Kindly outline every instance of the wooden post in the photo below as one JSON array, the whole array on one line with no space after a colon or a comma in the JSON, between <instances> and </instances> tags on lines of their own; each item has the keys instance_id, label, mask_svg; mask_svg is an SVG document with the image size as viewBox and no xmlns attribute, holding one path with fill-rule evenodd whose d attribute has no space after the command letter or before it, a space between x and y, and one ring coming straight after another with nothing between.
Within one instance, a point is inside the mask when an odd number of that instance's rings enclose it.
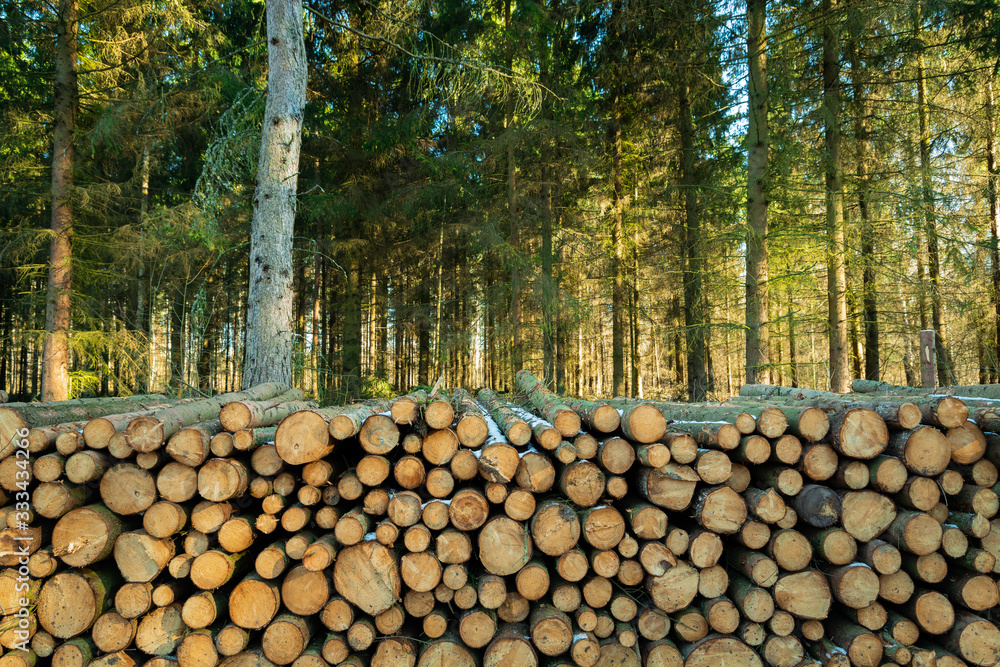
<instances>
[{"instance_id":1,"label":"wooden post","mask_svg":"<svg viewBox=\"0 0 1000 667\"><path fill-rule=\"evenodd\" d=\"M936 375L937 370L936 334L934 330L922 330L920 333L920 353L921 375L921 386L925 388L933 388L937 386Z\"/></svg>"}]
</instances>

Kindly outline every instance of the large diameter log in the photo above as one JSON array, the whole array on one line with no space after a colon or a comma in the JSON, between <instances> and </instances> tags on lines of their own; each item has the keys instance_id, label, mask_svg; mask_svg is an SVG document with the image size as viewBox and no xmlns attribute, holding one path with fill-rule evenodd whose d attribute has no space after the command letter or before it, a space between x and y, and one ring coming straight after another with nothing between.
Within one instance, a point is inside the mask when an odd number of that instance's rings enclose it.
<instances>
[{"instance_id":1,"label":"large diameter log","mask_svg":"<svg viewBox=\"0 0 1000 667\"><path fill-rule=\"evenodd\" d=\"M871 459L882 453L888 445L889 434L884 420L873 411L864 409L852 409L835 414L830 419L829 440L840 454L859 459Z\"/></svg>"},{"instance_id":2,"label":"large diameter log","mask_svg":"<svg viewBox=\"0 0 1000 667\"><path fill-rule=\"evenodd\" d=\"M689 606L698 592L699 578L698 571L685 561L680 561L660 576L647 576L645 583L646 590L656 607L669 614Z\"/></svg>"},{"instance_id":3,"label":"large diameter log","mask_svg":"<svg viewBox=\"0 0 1000 667\"><path fill-rule=\"evenodd\" d=\"M272 425L277 424L285 417L294 412L315 407L311 402L305 401L303 392L299 389L293 389L288 392L264 401L235 401L228 403L222 407L219 413L219 418L226 431L233 432L240 430Z\"/></svg>"},{"instance_id":4,"label":"large diameter log","mask_svg":"<svg viewBox=\"0 0 1000 667\"><path fill-rule=\"evenodd\" d=\"M642 467L635 471L634 480L636 490L639 495L655 505L674 511L683 511L690 506L698 482L700 478L694 470L686 466L671 464L655 469Z\"/></svg>"},{"instance_id":5,"label":"large diameter log","mask_svg":"<svg viewBox=\"0 0 1000 667\"><path fill-rule=\"evenodd\" d=\"M147 471L132 463L120 463L108 470L101 479L100 490L102 500L109 510L120 515L127 515L136 514L147 509L156 501L157 495L156 484L151 474Z\"/></svg>"},{"instance_id":6,"label":"large diameter log","mask_svg":"<svg viewBox=\"0 0 1000 667\"><path fill-rule=\"evenodd\" d=\"M367 409L365 404L335 408L300 410L285 417L278 426L274 436L277 453L283 461L293 465L301 465L320 460L332 452L337 442L330 434L330 423L333 418L352 409Z\"/></svg>"},{"instance_id":7,"label":"large diameter log","mask_svg":"<svg viewBox=\"0 0 1000 667\"><path fill-rule=\"evenodd\" d=\"M795 496L792 505L799 517L807 523L818 528L828 527L839 521L841 516L841 499L833 490L819 485L811 484L803 487L801 491Z\"/></svg>"},{"instance_id":8,"label":"large diameter log","mask_svg":"<svg viewBox=\"0 0 1000 667\"><path fill-rule=\"evenodd\" d=\"M535 649L531 642L527 626L522 624L502 623L493 639L483 652L483 667L499 667L507 665L523 665L527 667L534 667L538 665L538 657ZM450 663L435 663L443 666Z\"/></svg>"},{"instance_id":9,"label":"large diameter log","mask_svg":"<svg viewBox=\"0 0 1000 667\"><path fill-rule=\"evenodd\" d=\"M211 451L211 439L223 429L218 419L185 427L169 438L165 447L166 453L176 461L185 465L193 466L199 466L207 459Z\"/></svg>"},{"instance_id":10,"label":"large diameter log","mask_svg":"<svg viewBox=\"0 0 1000 667\"><path fill-rule=\"evenodd\" d=\"M259 630L267 626L277 613L281 603L281 598L278 585L271 581L266 581L256 574L251 574L237 584L230 594L228 606L230 618L235 625L246 630Z\"/></svg>"},{"instance_id":11,"label":"large diameter log","mask_svg":"<svg viewBox=\"0 0 1000 667\"><path fill-rule=\"evenodd\" d=\"M175 554L175 547L173 541L169 539L157 539L142 531L121 533L116 540L114 546L114 558L120 572L127 582L139 583L152 582L166 567Z\"/></svg>"},{"instance_id":12,"label":"large diameter log","mask_svg":"<svg viewBox=\"0 0 1000 667\"><path fill-rule=\"evenodd\" d=\"M918 556L926 555L935 551L940 547L943 534L942 525L925 513L912 511L901 511L891 523L886 532L888 536L887 541Z\"/></svg>"},{"instance_id":13,"label":"large diameter log","mask_svg":"<svg viewBox=\"0 0 1000 667\"><path fill-rule=\"evenodd\" d=\"M817 570L806 570L801 572L780 576L773 589L773 595L776 606L798 618L810 620L822 620L828 617L832 602L832 595L827 577Z\"/></svg>"},{"instance_id":14,"label":"large diameter log","mask_svg":"<svg viewBox=\"0 0 1000 667\"><path fill-rule=\"evenodd\" d=\"M159 448L173 435L183 427L217 418L222 407L228 402L242 400L264 400L286 392L290 389L280 383L269 383L255 386L242 392L220 394L210 398L160 409L147 416L139 417L131 421L126 431L129 444L138 452L150 452Z\"/></svg>"},{"instance_id":15,"label":"large diameter log","mask_svg":"<svg viewBox=\"0 0 1000 667\"><path fill-rule=\"evenodd\" d=\"M683 657L685 667L717 667L724 664L728 667L763 667L763 663L759 655L746 644L734 636L720 635L709 635L699 641L692 644L683 644L678 647Z\"/></svg>"},{"instance_id":16,"label":"large diameter log","mask_svg":"<svg viewBox=\"0 0 1000 667\"><path fill-rule=\"evenodd\" d=\"M65 639L79 635L91 627L95 620L104 612L108 602L109 591L114 581L91 570L82 569L58 573L46 581L39 592L36 612L38 621L45 631L58 638Z\"/></svg>"},{"instance_id":17,"label":"large diameter log","mask_svg":"<svg viewBox=\"0 0 1000 667\"><path fill-rule=\"evenodd\" d=\"M739 531L746 521L747 515L747 506L742 497L731 488L727 486L702 489L693 505L693 511L695 518L701 526L713 532L721 534L733 534Z\"/></svg>"},{"instance_id":18,"label":"large diameter log","mask_svg":"<svg viewBox=\"0 0 1000 667\"><path fill-rule=\"evenodd\" d=\"M961 465L970 465L980 460L986 454L987 446L986 438L982 430L973 421L967 421L960 426L948 429L946 436L951 448L951 457L954 462Z\"/></svg>"},{"instance_id":19,"label":"large diameter log","mask_svg":"<svg viewBox=\"0 0 1000 667\"><path fill-rule=\"evenodd\" d=\"M222 502L242 495L247 489L249 481L247 470L243 463L236 459L215 458L210 460L198 469L198 490L200 495L207 500L214 502Z\"/></svg>"},{"instance_id":20,"label":"large diameter log","mask_svg":"<svg viewBox=\"0 0 1000 667\"><path fill-rule=\"evenodd\" d=\"M182 606L178 603L158 608L143 617L139 622L136 634L135 644L138 649L149 655L167 656L174 653L179 641L188 630L181 617Z\"/></svg>"},{"instance_id":21,"label":"large diameter log","mask_svg":"<svg viewBox=\"0 0 1000 667\"><path fill-rule=\"evenodd\" d=\"M604 492L606 483L604 473L593 463L589 461L576 461L562 468L557 485L564 495L576 504L582 507L589 507L595 505L600 499Z\"/></svg>"},{"instance_id":22,"label":"large diameter log","mask_svg":"<svg viewBox=\"0 0 1000 667\"><path fill-rule=\"evenodd\" d=\"M478 536L479 559L486 571L494 575L503 576L514 574L527 564L531 558L533 550L531 535L522 523L501 515L491 520L484 525Z\"/></svg>"},{"instance_id":23,"label":"large diameter log","mask_svg":"<svg viewBox=\"0 0 1000 667\"><path fill-rule=\"evenodd\" d=\"M957 612L954 625L947 635L945 645L950 650L973 665L994 665L1000 662L1000 632L994 622L967 612Z\"/></svg>"},{"instance_id":24,"label":"large diameter log","mask_svg":"<svg viewBox=\"0 0 1000 667\"><path fill-rule=\"evenodd\" d=\"M104 505L96 504L69 511L59 520L53 530L51 539L53 554L72 567L82 567L103 559L112 553L115 543L122 531L122 524L119 518Z\"/></svg>"},{"instance_id":25,"label":"large diameter log","mask_svg":"<svg viewBox=\"0 0 1000 667\"><path fill-rule=\"evenodd\" d=\"M876 538L886 530L896 518L896 508L892 500L879 493L864 490L846 492L841 495L841 523L846 531L860 542L868 542Z\"/></svg>"},{"instance_id":26,"label":"large diameter log","mask_svg":"<svg viewBox=\"0 0 1000 667\"><path fill-rule=\"evenodd\" d=\"M375 541L367 541L341 550L334 567L333 580L337 593L369 615L377 615L389 609L400 596L401 580L398 563L394 552Z\"/></svg>"},{"instance_id":27,"label":"large diameter log","mask_svg":"<svg viewBox=\"0 0 1000 667\"><path fill-rule=\"evenodd\" d=\"M560 556L571 550L578 542L581 535L581 525L577 514L570 505L553 500L546 500L537 505L535 513L530 522L530 529L534 544L541 551L547 555L555 557Z\"/></svg>"},{"instance_id":28,"label":"large diameter log","mask_svg":"<svg viewBox=\"0 0 1000 667\"><path fill-rule=\"evenodd\" d=\"M923 426L914 430L896 432L891 436L886 453L899 458L910 471L923 476L933 477L943 473L951 459L951 446L944 434L934 427Z\"/></svg>"}]
</instances>

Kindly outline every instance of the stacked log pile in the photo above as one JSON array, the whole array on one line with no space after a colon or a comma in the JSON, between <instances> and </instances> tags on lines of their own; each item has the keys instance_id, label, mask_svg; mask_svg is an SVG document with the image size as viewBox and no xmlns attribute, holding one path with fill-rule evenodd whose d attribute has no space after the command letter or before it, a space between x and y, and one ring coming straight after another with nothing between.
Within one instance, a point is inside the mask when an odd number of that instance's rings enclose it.
<instances>
[{"instance_id":1,"label":"stacked log pile","mask_svg":"<svg viewBox=\"0 0 1000 667\"><path fill-rule=\"evenodd\" d=\"M840 395L754 386L722 405L579 400L555 395L527 372L516 376L522 402L513 403L489 390L428 392L321 409L282 385L263 385L239 394L179 402L153 396L117 403L0 405L0 428L9 425L0 472L6 530L0 531L0 665L268 665L582 665L858 665L992 665L1000 663L1000 633L991 616L1000 603L998 584L1000 439L968 419L994 409L987 398L892 393Z\"/></svg>"}]
</instances>

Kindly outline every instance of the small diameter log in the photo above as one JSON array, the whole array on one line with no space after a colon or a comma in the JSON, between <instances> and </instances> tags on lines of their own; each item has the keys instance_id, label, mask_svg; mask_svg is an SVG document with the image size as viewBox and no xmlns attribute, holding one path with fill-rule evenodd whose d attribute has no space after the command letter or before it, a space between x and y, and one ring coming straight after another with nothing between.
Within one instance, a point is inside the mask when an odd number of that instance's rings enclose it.
<instances>
[{"instance_id":1,"label":"small diameter log","mask_svg":"<svg viewBox=\"0 0 1000 667\"><path fill-rule=\"evenodd\" d=\"M277 424L285 417L295 412L316 407L311 403L303 400L304 394L300 389L292 389L291 391L264 401L234 401L223 406L219 413L219 418L223 427L230 432Z\"/></svg>"},{"instance_id":2,"label":"small diameter log","mask_svg":"<svg viewBox=\"0 0 1000 667\"><path fill-rule=\"evenodd\" d=\"M288 391L288 387L277 383L270 383L256 386L242 392L222 394L209 398L184 404L178 404L155 411L149 415L133 419L125 431L130 445L138 452L151 452L161 447L163 443L183 427L217 418L220 410L226 403L237 400L264 400Z\"/></svg>"},{"instance_id":3,"label":"small diameter log","mask_svg":"<svg viewBox=\"0 0 1000 667\"><path fill-rule=\"evenodd\" d=\"M232 554L212 549L197 556L191 566L190 579L200 590L214 590L226 584L238 571L246 568L249 564L245 553Z\"/></svg>"},{"instance_id":4,"label":"small diameter log","mask_svg":"<svg viewBox=\"0 0 1000 667\"><path fill-rule=\"evenodd\" d=\"M606 403L563 397L562 401L577 413L588 430L608 434L618 430L621 420L618 409Z\"/></svg>"},{"instance_id":5,"label":"small diameter log","mask_svg":"<svg viewBox=\"0 0 1000 667\"><path fill-rule=\"evenodd\" d=\"M515 374L515 382L520 390L525 393L528 399L548 421L552 423L563 437L568 438L575 436L580 430L581 424L580 417L556 395L550 391L528 371L522 369Z\"/></svg>"},{"instance_id":6,"label":"small diameter log","mask_svg":"<svg viewBox=\"0 0 1000 667\"><path fill-rule=\"evenodd\" d=\"M531 428L509 405L489 389L482 389L477 395L477 399L496 423L511 444L518 447L522 446L528 443L532 435Z\"/></svg>"}]
</instances>

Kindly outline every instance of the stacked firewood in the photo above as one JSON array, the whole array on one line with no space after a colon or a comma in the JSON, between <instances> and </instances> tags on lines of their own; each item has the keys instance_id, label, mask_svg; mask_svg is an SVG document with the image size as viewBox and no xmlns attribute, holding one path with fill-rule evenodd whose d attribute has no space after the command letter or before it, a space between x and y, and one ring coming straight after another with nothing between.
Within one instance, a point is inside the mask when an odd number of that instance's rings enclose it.
<instances>
[{"instance_id":1,"label":"stacked firewood","mask_svg":"<svg viewBox=\"0 0 1000 667\"><path fill-rule=\"evenodd\" d=\"M1000 663L1000 633L990 616L1000 602L997 582L1000 437L977 428L993 419L989 397L885 394L839 395L752 385L723 405L653 403L624 399L596 403L554 395L527 372L520 372L518 404L490 392L435 391L324 409L304 401L302 392L274 384L202 400L156 397L0 406L0 484L7 530L0 532L1 665L192 665L581 665L951 665Z\"/></svg>"}]
</instances>

